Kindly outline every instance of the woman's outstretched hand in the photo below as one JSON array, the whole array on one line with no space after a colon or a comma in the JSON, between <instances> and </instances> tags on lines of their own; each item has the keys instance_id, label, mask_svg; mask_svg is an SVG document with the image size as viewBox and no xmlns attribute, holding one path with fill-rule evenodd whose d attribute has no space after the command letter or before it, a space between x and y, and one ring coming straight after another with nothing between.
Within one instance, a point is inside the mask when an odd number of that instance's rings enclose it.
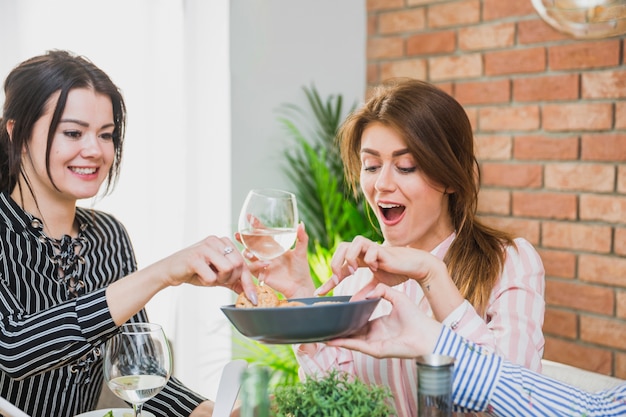
<instances>
[{"instance_id":1,"label":"woman's outstretched hand","mask_svg":"<svg viewBox=\"0 0 626 417\"><path fill-rule=\"evenodd\" d=\"M249 261L248 267L254 276L258 277L262 277L263 282L275 290L281 293L287 298L297 298L312 297L315 289L311 276L307 253L307 248L309 239L302 222L297 227L297 237L295 247L282 255L270 261L263 261L258 259L248 250L244 248L243 255ZM235 239L241 242L239 233L235 233Z\"/></svg>"},{"instance_id":2,"label":"woman's outstretched hand","mask_svg":"<svg viewBox=\"0 0 626 417\"><path fill-rule=\"evenodd\" d=\"M373 279L353 297L359 300L375 288L378 283L383 283L393 287L409 279L422 280L427 279L433 275L442 274L447 274L447 269L441 261L428 252L407 247L397 247L382 245L364 237L358 236L351 242L344 242L338 245L331 262L331 267L333 274L328 281L317 290L315 294L326 294L344 279L352 274L360 267L368 267L373 273Z\"/></svg>"},{"instance_id":3,"label":"woman's outstretched hand","mask_svg":"<svg viewBox=\"0 0 626 417\"><path fill-rule=\"evenodd\" d=\"M341 347L362 352L378 358L390 357L405 358L411 358L432 352L436 344L442 328L442 324L426 316L407 295L391 288L384 284L378 284L367 298L381 297L393 304L391 314L370 321L364 328L349 337L336 339L326 342L330 346Z\"/></svg>"},{"instance_id":4,"label":"woman's outstretched hand","mask_svg":"<svg viewBox=\"0 0 626 417\"><path fill-rule=\"evenodd\" d=\"M220 286L228 288L237 293L244 291L250 296L256 296L252 276L241 253L237 249L237 245L227 237L210 236L193 245L175 253L155 264L163 269L163 275L168 281L168 286L175 286L185 283L201 286Z\"/></svg>"}]
</instances>

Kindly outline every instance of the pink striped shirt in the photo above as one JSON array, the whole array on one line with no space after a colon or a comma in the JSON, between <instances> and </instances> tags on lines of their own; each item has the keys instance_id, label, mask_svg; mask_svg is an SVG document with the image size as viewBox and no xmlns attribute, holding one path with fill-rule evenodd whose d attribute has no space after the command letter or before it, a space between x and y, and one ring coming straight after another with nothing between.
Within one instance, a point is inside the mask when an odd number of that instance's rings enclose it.
<instances>
[{"instance_id":1,"label":"pink striped shirt","mask_svg":"<svg viewBox=\"0 0 626 417\"><path fill-rule=\"evenodd\" d=\"M542 330L545 307L544 297L545 279L543 265L537 252L528 241L518 237L515 241L517 248L507 247L507 258L501 275L492 291L484 317L480 316L469 303L462 316L452 318L459 323L455 329L457 333L490 351L497 353L510 361L540 373L544 342ZM377 359L359 352L318 344L316 352L312 355L305 354L295 346L296 356L300 365L300 375L303 379L306 374L322 374L330 369L335 368L354 374L365 382L389 386L393 394L398 417L413 417L417 415L417 378L414 360L392 358L388 359ZM344 280L334 291L335 295L352 295L372 278L368 268L360 268L354 275ZM428 314L432 314L428 303L417 281L409 280L393 288L404 292ZM456 235L452 234L431 252L439 258L443 258ZM388 314L391 308L387 301L382 300L372 317ZM450 317L443 322L449 325Z\"/></svg>"}]
</instances>

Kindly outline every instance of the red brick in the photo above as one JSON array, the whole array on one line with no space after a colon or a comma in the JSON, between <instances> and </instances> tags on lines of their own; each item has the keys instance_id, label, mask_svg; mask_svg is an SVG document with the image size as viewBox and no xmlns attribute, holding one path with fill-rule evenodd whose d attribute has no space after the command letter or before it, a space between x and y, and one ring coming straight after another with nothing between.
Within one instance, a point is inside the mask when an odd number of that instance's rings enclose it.
<instances>
[{"instance_id":1,"label":"red brick","mask_svg":"<svg viewBox=\"0 0 626 417\"><path fill-rule=\"evenodd\" d=\"M478 160L503 160L510 159L511 157L512 140L510 136L502 135L475 135L475 152Z\"/></svg>"},{"instance_id":2,"label":"red brick","mask_svg":"<svg viewBox=\"0 0 626 417\"><path fill-rule=\"evenodd\" d=\"M577 325L578 323L576 314L566 311L550 308L546 308L543 330L544 333L573 339L577 337Z\"/></svg>"},{"instance_id":3,"label":"red brick","mask_svg":"<svg viewBox=\"0 0 626 417\"><path fill-rule=\"evenodd\" d=\"M552 46L548 48L548 57L550 69L554 71L563 70L581 69L600 68L604 67L615 66L619 64L620 50L620 42L618 38L617 40L608 40L588 42L580 42L562 45Z\"/></svg>"},{"instance_id":4,"label":"red brick","mask_svg":"<svg viewBox=\"0 0 626 417\"><path fill-rule=\"evenodd\" d=\"M368 12L380 10L384 10L400 8L404 6L404 0L366 0L366 8Z\"/></svg>"},{"instance_id":5,"label":"red brick","mask_svg":"<svg viewBox=\"0 0 626 417\"><path fill-rule=\"evenodd\" d=\"M544 247L549 248L553 248L601 253L609 253L611 249L612 238L611 233L611 227L607 226L580 224L582 223L567 222L545 221L542 225L541 239Z\"/></svg>"},{"instance_id":6,"label":"red brick","mask_svg":"<svg viewBox=\"0 0 626 417\"><path fill-rule=\"evenodd\" d=\"M618 255L622 256L626 256L626 228L615 228L614 248L614 252Z\"/></svg>"},{"instance_id":7,"label":"red brick","mask_svg":"<svg viewBox=\"0 0 626 417\"><path fill-rule=\"evenodd\" d=\"M382 38L370 38L367 42L367 58L370 59L393 58L402 57L404 54L404 40L400 37L386 37Z\"/></svg>"},{"instance_id":8,"label":"red brick","mask_svg":"<svg viewBox=\"0 0 626 417\"><path fill-rule=\"evenodd\" d=\"M478 125L478 111L476 108L466 107L465 106L465 110L468 118L469 119L472 126L473 132L475 132L479 129L477 129Z\"/></svg>"},{"instance_id":9,"label":"red brick","mask_svg":"<svg viewBox=\"0 0 626 417\"><path fill-rule=\"evenodd\" d=\"M485 104L504 103L509 102L511 97L510 92L510 81L505 78L500 80L468 82L458 82L455 86L455 97L462 105L475 104Z\"/></svg>"},{"instance_id":10,"label":"red brick","mask_svg":"<svg viewBox=\"0 0 626 417\"><path fill-rule=\"evenodd\" d=\"M451 82L441 82L439 83L435 83L435 84L438 88L442 90L448 94L452 96L453 94L453 90L454 84ZM467 109L465 109L466 111L467 114Z\"/></svg>"},{"instance_id":11,"label":"red brick","mask_svg":"<svg viewBox=\"0 0 626 417\"><path fill-rule=\"evenodd\" d=\"M583 315L580 318L580 324L581 340L603 346L618 348L624 348L624 336L626 333L626 324L625 322L613 319L608 319Z\"/></svg>"},{"instance_id":12,"label":"red brick","mask_svg":"<svg viewBox=\"0 0 626 417\"><path fill-rule=\"evenodd\" d=\"M507 79L470 82L457 82L455 88L455 97L463 104L483 104L508 103L511 99L511 82Z\"/></svg>"},{"instance_id":13,"label":"red brick","mask_svg":"<svg viewBox=\"0 0 626 417\"><path fill-rule=\"evenodd\" d=\"M553 306L567 307L600 314L613 314L614 304L613 290L598 286L577 283L573 281L561 281L552 279L546 281L546 303Z\"/></svg>"},{"instance_id":14,"label":"red brick","mask_svg":"<svg viewBox=\"0 0 626 417\"><path fill-rule=\"evenodd\" d=\"M450 79L474 78L482 75L483 66L481 54L466 54L459 56L454 56L436 57L428 59L429 65L429 73L431 81L440 81Z\"/></svg>"},{"instance_id":15,"label":"red brick","mask_svg":"<svg viewBox=\"0 0 626 417\"><path fill-rule=\"evenodd\" d=\"M590 194L582 194L580 197L580 219L584 221L601 221L613 223L619 223L626 224L626 196Z\"/></svg>"},{"instance_id":16,"label":"red brick","mask_svg":"<svg viewBox=\"0 0 626 417\"><path fill-rule=\"evenodd\" d=\"M540 116L539 107L534 105L526 106L510 106L506 107L502 106L481 108L479 111L479 126L482 131L515 130L520 131L525 131L538 129L540 125Z\"/></svg>"},{"instance_id":17,"label":"red brick","mask_svg":"<svg viewBox=\"0 0 626 417\"><path fill-rule=\"evenodd\" d=\"M618 318L622 318L626 319L626 291L622 291L618 290L616 292L616 315Z\"/></svg>"},{"instance_id":18,"label":"red brick","mask_svg":"<svg viewBox=\"0 0 626 417\"><path fill-rule=\"evenodd\" d=\"M524 102L531 101L545 101L568 100L578 99L579 91L579 76L576 74L565 74L563 75L556 75L533 77L515 79L513 83L513 95L515 100Z\"/></svg>"},{"instance_id":19,"label":"red brick","mask_svg":"<svg viewBox=\"0 0 626 417\"><path fill-rule=\"evenodd\" d=\"M612 129L613 110L611 103L580 103L566 104L562 103L560 104L547 104L543 106L542 112L543 126L545 130L552 131L563 131L580 130L587 131L591 130Z\"/></svg>"},{"instance_id":20,"label":"red brick","mask_svg":"<svg viewBox=\"0 0 626 417\"><path fill-rule=\"evenodd\" d=\"M581 160L590 161L626 162L626 133L624 134L591 134L583 135L581 139Z\"/></svg>"},{"instance_id":21,"label":"red brick","mask_svg":"<svg viewBox=\"0 0 626 417\"><path fill-rule=\"evenodd\" d=\"M385 62L380 65L380 73L382 80L398 77L409 77L423 80L427 79L427 64L425 60L419 59L405 59L403 60L391 61Z\"/></svg>"},{"instance_id":22,"label":"red brick","mask_svg":"<svg viewBox=\"0 0 626 417\"><path fill-rule=\"evenodd\" d=\"M622 164L618 164L617 167L617 180L616 189L618 193L626 193L626 167Z\"/></svg>"},{"instance_id":23,"label":"red brick","mask_svg":"<svg viewBox=\"0 0 626 417\"><path fill-rule=\"evenodd\" d=\"M603 256L597 255L581 254L579 257L579 268L578 273L580 281L609 285L615 287L626 287L626 280L623 279L626 277L626 259L612 256Z\"/></svg>"},{"instance_id":24,"label":"red brick","mask_svg":"<svg viewBox=\"0 0 626 417\"><path fill-rule=\"evenodd\" d=\"M546 337L546 342L544 354L544 358L550 360L567 364L594 372L602 373L608 375L611 371L612 356L611 352L605 349L579 345L577 343L551 337Z\"/></svg>"},{"instance_id":25,"label":"red brick","mask_svg":"<svg viewBox=\"0 0 626 417\"><path fill-rule=\"evenodd\" d=\"M509 0L505 1L501 0L483 0L483 20L492 20L510 17L525 16L536 13L530 1L520 0Z\"/></svg>"},{"instance_id":26,"label":"red brick","mask_svg":"<svg viewBox=\"0 0 626 417\"><path fill-rule=\"evenodd\" d=\"M577 256L571 252L551 250L542 249L538 249L538 253L539 253L543 263L546 275L547 276L571 279L575 277L577 261Z\"/></svg>"},{"instance_id":27,"label":"red brick","mask_svg":"<svg viewBox=\"0 0 626 417\"><path fill-rule=\"evenodd\" d=\"M478 213L483 214L489 214L510 215L510 204L511 199L510 192L505 190L497 190L482 188L479 194L477 209Z\"/></svg>"},{"instance_id":28,"label":"red brick","mask_svg":"<svg viewBox=\"0 0 626 417\"><path fill-rule=\"evenodd\" d=\"M614 190L615 174L615 169L612 165L598 164L582 164L565 162L561 163L546 164L544 170L546 189L557 190L573 190L597 192L610 192Z\"/></svg>"},{"instance_id":29,"label":"red brick","mask_svg":"<svg viewBox=\"0 0 626 417\"><path fill-rule=\"evenodd\" d=\"M456 48L456 33L453 31L441 31L437 32L419 34L412 36L407 39L407 55L411 56L418 55L427 55L453 52Z\"/></svg>"},{"instance_id":30,"label":"red brick","mask_svg":"<svg viewBox=\"0 0 626 417\"><path fill-rule=\"evenodd\" d=\"M481 164L482 180L482 185L494 186L513 187L536 188L541 186L542 182L542 169L541 165L533 164L513 164L485 162Z\"/></svg>"},{"instance_id":31,"label":"red brick","mask_svg":"<svg viewBox=\"0 0 626 417\"><path fill-rule=\"evenodd\" d=\"M403 9L399 11L381 13L378 18L379 19L378 28L379 33L384 34L394 34L419 30L424 30L426 21L425 10L424 8L419 8L417 9Z\"/></svg>"},{"instance_id":32,"label":"red brick","mask_svg":"<svg viewBox=\"0 0 626 417\"><path fill-rule=\"evenodd\" d=\"M514 46L515 24L511 22L502 23L487 25L473 26L459 29L459 47L463 50L474 50L493 49Z\"/></svg>"},{"instance_id":33,"label":"red brick","mask_svg":"<svg viewBox=\"0 0 626 417\"><path fill-rule=\"evenodd\" d=\"M621 101L616 103L615 104L615 127L619 129L626 129L626 103L625 101Z\"/></svg>"},{"instance_id":34,"label":"red brick","mask_svg":"<svg viewBox=\"0 0 626 417\"><path fill-rule=\"evenodd\" d=\"M619 98L626 98L626 71L622 70L620 71L614 70L616 71L606 71L588 72L582 74L582 94L583 98L591 98L589 99L604 98L612 99Z\"/></svg>"},{"instance_id":35,"label":"red brick","mask_svg":"<svg viewBox=\"0 0 626 417\"><path fill-rule=\"evenodd\" d=\"M376 84L380 83L380 72L379 65L370 63L366 65L366 75L367 83L370 84Z\"/></svg>"},{"instance_id":36,"label":"red brick","mask_svg":"<svg viewBox=\"0 0 626 417\"><path fill-rule=\"evenodd\" d=\"M466 25L479 22L480 18L480 0L461 0L453 2L437 5L430 5L428 12L428 27L433 28L437 28Z\"/></svg>"},{"instance_id":37,"label":"red brick","mask_svg":"<svg viewBox=\"0 0 626 417\"><path fill-rule=\"evenodd\" d=\"M409 6L428 5L440 2L444 2L449 0L407 0L407 5Z\"/></svg>"},{"instance_id":38,"label":"red brick","mask_svg":"<svg viewBox=\"0 0 626 417\"><path fill-rule=\"evenodd\" d=\"M513 192L513 196L512 204L514 216L525 217L533 217L550 219L569 220L575 220L577 215L577 195L564 193L532 192Z\"/></svg>"},{"instance_id":39,"label":"red brick","mask_svg":"<svg viewBox=\"0 0 626 417\"><path fill-rule=\"evenodd\" d=\"M367 34L370 36L376 35L378 32L378 15L376 14L369 14L367 17Z\"/></svg>"},{"instance_id":40,"label":"red brick","mask_svg":"<svg viewBox=\"0 0 626 417\"><path fill-rule=\"evenodd\" d=\"M520 45L549 42L570 39L570 37L558 31L542 20L538 18L533 20L524 20L517 23L518 42Z\"/></svg>"},{"instance_id":41,"label":"red brick","mask_svg":"<svg viewBox=\"0 0 626 417\"><path fill-rule=\"evenodd\" d=\"M546 70L546 58L545 49L541 47L535 47L537 48L520 49L489 52L484 54L485 64L485 75L492 76L512 74L535 73Z\"/></svg>"},{"instance_id":42,"label":"red brick","mask_svg":"<svg viewBox=\"0 0 626 417\"><path fill-rule=\"evenodd\" d=\"M536 220L531 220L519 219L511 217L481 216L480 217L484 222L492 227L509 232L510 233L517 237L522 237L529 241L532 245L537 245L539 241L540 229L540 222Z\"/></svg>"},{"instance_id":43,"label":"red brick","mask_svg":"<svg viewBox=\"0 0 626 417\"><path fill-rule=\"evenodd\" d=\"M513 154L515 159L528 160L574 160L578 158L578 152L579 146L578 141L578 137L566 136L568 137L550 137L534 135L516 136L513 142Z\"/></svg>"},{"instance_id":44,"label":"red brick","mask_svg":"<svg viewBox=\"0 0 626 417\"><path fill-rule=\"evenodd\" d=\"M624 379L626 379L626 354L617 352L615 354L615 366L614 375L619 378Z\"/></svg>"}]
</instances>

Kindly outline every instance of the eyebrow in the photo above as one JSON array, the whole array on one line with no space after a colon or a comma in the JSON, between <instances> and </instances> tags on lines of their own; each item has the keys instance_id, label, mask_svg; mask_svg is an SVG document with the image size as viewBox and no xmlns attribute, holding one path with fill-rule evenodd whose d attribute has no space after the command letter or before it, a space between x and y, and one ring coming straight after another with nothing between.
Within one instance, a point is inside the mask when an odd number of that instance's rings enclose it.
<instances>
[{"instance_id":1,"label":"eyebrow","mask_svg":"<svg viewBox=\"0 0 626 417\"><path fill-rule=\"evenodd\" d=\"M392 157L395 157L405 155L410 153L409 148L405 148L392 152ZM377 151L369 148L362 148L360 152L361 154L365 153L370 154L376 156L380 156L380 152Z\"/></svg>"},{"instance_id":2,"label":"eyebrow","mask_svg":"<svg viewBox=\"0 0 626 417\"><path fill-rule=\"evenodd\" d=\"M88 127L90 125L89 124L83 121L75 119L62 119L58 122L61 123L74 123L84 127ZM102 129L110 127L115 127L115 123L109 123L102 126L101 125L101 129Z\"/></svg>"}]
</instances>

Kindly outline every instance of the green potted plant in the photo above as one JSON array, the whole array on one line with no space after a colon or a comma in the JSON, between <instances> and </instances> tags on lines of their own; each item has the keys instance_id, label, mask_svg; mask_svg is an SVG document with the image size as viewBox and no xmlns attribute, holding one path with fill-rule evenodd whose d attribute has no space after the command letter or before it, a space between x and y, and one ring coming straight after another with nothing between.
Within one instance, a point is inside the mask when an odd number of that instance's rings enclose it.
<instances>
[{"instance_id":1,"label":"green potted plant","mask_svg":"<svg viewBox=\"0 0 626 417\"><path fill-rule=\"evenodd\" d=\"M392 396L388 387L366 384L357 379L353 379L347 374L334 370L329 373L322 378L307 377L305 382L295 385L277 387L274 391L272 401L272 416L279 417L334 417L339 416L362 417L386 417L395 415L391 403Z\"/></svg>"}]
</instances>

